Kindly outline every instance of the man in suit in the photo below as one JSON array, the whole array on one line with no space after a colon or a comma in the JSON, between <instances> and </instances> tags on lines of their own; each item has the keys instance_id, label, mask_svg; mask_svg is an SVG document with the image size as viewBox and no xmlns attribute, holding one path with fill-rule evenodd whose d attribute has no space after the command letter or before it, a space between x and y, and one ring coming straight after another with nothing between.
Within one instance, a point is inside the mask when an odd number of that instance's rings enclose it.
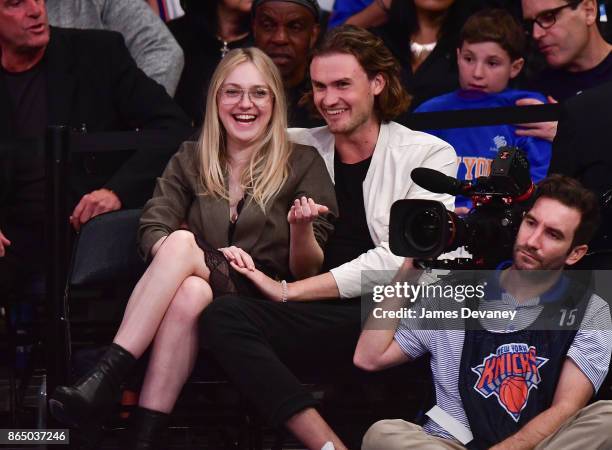
<instances>
[{"instance_id":1,"label":"man in suit","mask_svg":"<svg viewBox=\"0 0 612 450\"><path fill-rule=\"evenodd\" d=\"M612 104L612 81L567 100L563 105L558 131L553 144L553 151L549 173L561 173L578 179L588 188L601 195L612 188L611 176L612 172L612 153L607 149L612 139L612 129L610 125L610 116L602 111L596 113L602 106Z\"/></svg>"},{"instance_id":2,"label":"man in suit","mask_svg":"<svg viewBox=\"0 0 612 450\"><path fill-rule=\"evenodd\" d=\"M49 28L45 3L41 0L8 1L0 0L0 138L41 138L49 125L66 125L71 128L91 132L140 128L173 129L187 128L188 120L162 88L137 69L119 34L111 32ZM139 207L150 195L154 181L175 149L165 153L152 155L144 150L131 153L87 155L75 154L72 159L70 188L73 208L70 220L75 230L96 215L126 207ZM10 274L25 266L43 267L39 256L43 243L44 202L45 198L43 154L17 155L13 152L0 157L0 184L4 191L0 195L0 269L3 278L15 279Z\"/></svg>"}]
</instances>

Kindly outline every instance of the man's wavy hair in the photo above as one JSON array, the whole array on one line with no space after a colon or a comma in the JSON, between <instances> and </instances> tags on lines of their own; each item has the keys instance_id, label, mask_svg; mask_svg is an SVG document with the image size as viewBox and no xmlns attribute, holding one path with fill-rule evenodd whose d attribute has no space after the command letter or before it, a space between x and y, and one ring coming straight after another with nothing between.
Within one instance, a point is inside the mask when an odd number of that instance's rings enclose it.
<instances>
[{"instance_id":1,"label":"man's wavy hair","mask_svg":"<svg viewBox=\"0 0 612 450\"><path fill-rule=\"evenodd\" d=\"M321 42L312 53L312 58L334 54L349 54L355 57L370 79L381 73L386 83L380 94L376 96L374 106L378 119L384 122L388 122L407 110L410 104L410 97L402 85L400 77L401 68L398 62L380 38L362 28L351 25L344 25L333 29L325 35ZM313 99L312 86L300 101L300 105L309 105L312 111L316 111Z\"/></svg>"},{"instance_id":2,"label":"man's wavy hair","mask_svg":"<svg viewBox=\"0 0 612 450\"><path fill-rule=\"evenodd\" d=\"M591 191L583 186L578 180L559 174L552 174L547 177L538 183L534 202L540 198L549 198L558 201L569 208L573 208L579 211L581 215L581 220L575 231L571 248L584 244L588 244L598 229L600 224L600 210L598 200L595 194Z\"/></svg>"}]
</instances>

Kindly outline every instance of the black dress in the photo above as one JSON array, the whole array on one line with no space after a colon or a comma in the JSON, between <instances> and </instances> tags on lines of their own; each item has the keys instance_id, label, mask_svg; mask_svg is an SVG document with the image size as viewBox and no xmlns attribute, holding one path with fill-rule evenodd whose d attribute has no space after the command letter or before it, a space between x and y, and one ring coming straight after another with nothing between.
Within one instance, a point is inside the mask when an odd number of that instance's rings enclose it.
<instances>
[{"instance_id":1,"label":"black dress","mask_svg":"<svg viewBox=\"0 0 612 450\"><path fill-rule=\"evenodd\" d=\"M229 294L237 294L253 296L257 296L260 292L253 283L240 273L233 268L220 250L214 248L200 237L195 235L197 245L203 250L205 263L210 272L208 281L213 293L213 298ZM236 216L230 222L228 233L228 242L232 244L237 217L240 213L244 205L244 198L238 202ZM254 261L257 268L270 276L269 271L265 270L262 265Z\"/></svg>"},{"instance_id":2,"label":"black dress","mask_svg":"<svg viewBox=\"0 0 612 450\"><path fill-rule=\"evenodd\" d=\"M432 98L455 90L459 88L456 54L456 36L450 36L440 39L432 52L415 71L412 70L411 61L410 36L408 34L400 36L392 27L382 27L374 30L383 40L385 44L400 63L402 70L401 74L403 86L412 97L410 108L411 111L424 102Z\"/></svg>"}]
</instances>

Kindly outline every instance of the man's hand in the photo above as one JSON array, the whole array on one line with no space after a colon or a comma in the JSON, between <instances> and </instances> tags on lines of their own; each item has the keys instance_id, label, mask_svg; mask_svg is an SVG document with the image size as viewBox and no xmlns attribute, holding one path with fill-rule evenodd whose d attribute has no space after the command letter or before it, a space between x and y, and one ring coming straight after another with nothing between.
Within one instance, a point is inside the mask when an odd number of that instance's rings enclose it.
<instances>
[{"instance_id":1,"label":"man's hand","mask_svg":"<svg viewBox=\"0 0 612 450\"><path fill-rule=\"evenodd\" d=\"M251 272L255 270L255 265L250 255L246 252L240 248L235 246L223 248L218 249L233 266Z\"/></svg>"},{"instance_id":2,"label":"man's hand","mask_svg":"<svg viewBox=\"0 0 612 450\"><path fill-rule=\"evenodd\" d=\"M304 196L300 199L296 199L290 209L287 218L290 225L310 224L321 214L326 214L329 210L327 206L316 204L312 198L307 198Z\"/></svg>"},{"instance_id":3,"label":"man's hand","mask_svg":"<svg viewBox=\"0 0 612 450\"><path fill-rule=\"evenodd\" d=\"M88 194L84 195L76 206L69 219L71 224L77 232L82 225L94 217L104 213L119 210L122 205L118 195L107 189L103 188L95 191Z\"/></svg>"},{"instance_id":4,"label":"man's hand","mask_svg":"<svg viewBox=\"0 0 612 450\"><path fill-rule=\"evenodd\" d=\"M293 276L298 279L303 279L316 275L320 270L324 257L323 252L315 237L313 224L319 215L327 213L330 209L326 206L317 204L313 199L304 196L295 200L288 213L287 218L290 228L289 269Z\"/></svg>"},{"instance_id":5,"label":"man's hand","mask_svg":"<svg viewBox=\"0 0 612 450\"><path fill-rule=\"evenodd\" d=\"M464 206L462 207L456 207L454 211L456 215L460 216L461 217L467 216L470 211L470 208Z\"/></svg>"},{"instance_id":6,"label":"man's hand","mask_svg":"<svg viewBox=\"0 0 612 450\"><path fill-rule=\"evenodd\" d=\"M6 246L10 246L11 244L10 240L6 238L2 232L0 230L0 257L4 257L6 253L5 248Z\"/></svg>"},{"instance_id":7,"label":"man's hand","mask_svg":"<svg viewBox=\"0 0 612 450\"><path fill-rule=\"evenodd\" d=\"M523 124L518 124L516 132L517 136L529 136L543 139L552 142L556 134L558 122L554 121L552 122L543 122ZM540 105L544 103L539 100L531 98L524 98L516 101L516 106ZM550 103L558 103L553 97L549 96L547 101Z\"/></svg>"}]
</instances>

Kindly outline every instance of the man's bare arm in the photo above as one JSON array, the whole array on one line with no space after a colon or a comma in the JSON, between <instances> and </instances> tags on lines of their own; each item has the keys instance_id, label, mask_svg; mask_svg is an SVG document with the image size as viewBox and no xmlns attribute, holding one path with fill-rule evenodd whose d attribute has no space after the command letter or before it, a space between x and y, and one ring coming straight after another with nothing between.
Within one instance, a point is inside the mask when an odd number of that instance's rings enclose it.
<instances>
[{"instance_id":1,"label":"man's bare arm","mask_svg":"<svg viewBox=\"0 0 612 450\"><path fill-rule=\"evenodd\" d=\"M322 274L293 282L288 284L288 301L311 301L334 298L338 298L340 296L336 282L330 271Z\"/></svg>"},{"instance_id":2,"label":"man's bare arm","mask_svg":"<svg viewBox=\"0 0 612 450\"><path fill-rule=\"evenodd\" d=\"M395 327L390 323L384 325L383 329L368 329L368 324L362 332L358 341L355 351L353 361L356 366L364 370L371 371L376 371L381 370L398 365L411 360L409 356L402 351L399 345L394 339L397 323Z\"/></svg>"},{"instance_id":3,"label":"man's bare arm","mask_svg":"<svg viewBox=\"0 0 612 450\"><path fill-rule=\"evenodd\" d=\"M411 359L400 347L394 338L399 322L399 318L379 318L370 314L358 341L353 360L355 365L362 369L370 371L380 370L407 362ZM395 276L393 281L404 281L418 278L421 272L414 269L413 259L406 259ZM405 298L393 298L384 299L378 306L385 311L399 311L408 304L409 300Z\"/></svg>"},{"instance_id":4,"label":"man's bare arm","mask_svg":"<svg viewBox=\"0 0 612 450\"><path fill-rule=\"evenodd\" d=\"M494 446L489 450L531 450L543 440L558 430L565 421L574 415L588 403L589 399L593 396L594 390L590 381L586 376L571 359L567 358L564 363L551 407L539 414L516 433Z\"/></svg>"},{"instance_id":5,"label":"man's bare arm","mask_svg":"<svg viewBox=\"0 0 612 450\"><path fill-rule=\"evenodd\" d=\"M329 299L338 299L340 294L335 280L331 272L325 273L287 284L286 301L311 301ZM237 271L252 281L255 285L265 297L273 301L281 301L283 298L283 290L281 282L271 278L261 271L256 269L252 271L242 267L230 261L231 266Z\"/></svg>"}]
</instances>

